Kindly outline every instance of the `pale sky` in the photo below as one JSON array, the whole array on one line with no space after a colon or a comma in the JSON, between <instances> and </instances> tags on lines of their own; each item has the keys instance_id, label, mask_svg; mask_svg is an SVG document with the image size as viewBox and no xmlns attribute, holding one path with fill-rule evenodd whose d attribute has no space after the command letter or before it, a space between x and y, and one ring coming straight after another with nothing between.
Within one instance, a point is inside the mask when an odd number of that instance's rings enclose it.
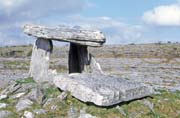
<instances>
[{"instance_id":1,"label":"pale sky","mask_svg":"<svg viewBox=\"0 0 180 118\"><path fill-rule=\"evenodd\" d=\"M11 45L17 45L33 43L34 42L33 38L26 36L22 31L22 26L27 23L32 23L50 26L66 25L71 26L78 25L83 28L94 29L99 29L106 35L107 39L107 44L118 44L141 43L155 43L160 41L165 42L169 41L174 42L180 42L180 0L0 0L0 46Z\"/></svg>"}]
</instances>

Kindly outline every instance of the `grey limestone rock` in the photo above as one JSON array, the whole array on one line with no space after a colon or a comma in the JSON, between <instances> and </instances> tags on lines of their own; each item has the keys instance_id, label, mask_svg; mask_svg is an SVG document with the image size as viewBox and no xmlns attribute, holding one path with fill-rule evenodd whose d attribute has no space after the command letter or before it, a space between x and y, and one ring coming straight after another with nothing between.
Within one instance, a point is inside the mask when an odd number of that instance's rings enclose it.
<instances>
[{"instance_id":1,"label":"grey limestone rock","mask_svg":"<svg viewBox=\"0 0 180 118\"><path fill-rule=\"evenodd\" d=\"M25 95L27 93L23 92L22 93L18 93L14 95L13 95L9 98L15 99L19 98Z\"/></svg>"},{"instance_id":2,"label":"grey limestone rock","mask_svg":"<svg viewBox=\"0 0 180 118\"><path fill-rule=\"evenodd\" d=\"M0 89L3 89L7 87L10 81L11 80L0 79Z\"/></svg>"},{"instance_id":3,"label":"grey limestone rock","mask_svg":"<svg viewBox=\"0 0 180 118\"><path fill-rule=\"evenodd\" d=\"M121 102L127 101L151 95L153 93L153 89L150 87L140 83L131 81L129 80L118 78L113 76L109 76L101 74L97 74L83 73L81 74L75 73L68 75L67 76L63 75L56 76L54 79L54 84L62 90L66 91L70 91L72 95L73 96L82 101L87 102L91 102L97 105L102 106L109 106L120 103Z\"/></svg>"},{"instance_id":4,"label":"grey limestone rock","mask_svg":"<svg viewBox=\"0 0 180 118\"><path fill-rule=\"evenodd\" d=\"M10 114L11 115L13 114L11 112L6 110L2 110L1 112L0 110L0 118L9 118Z\"/></svg>"},{"instance_id":5,"label":"grey limestone rock","mask_svg":"<svg viewBox=\"0 0 180 118\"><path fill-rule=\"evenodd\" d=\"M71 106L68 112L68 118L78 118L79 114L78 109L76 107L72 106Z\"/></svg>"},{"instance_id":6,"label":"grey limestone rock","mask_svg":"<svg viewBox=\"0 0 180 118\"><path fill-rule=\"evenodd\" d=\"M12 94L19 90L21 87L21 85L17 83L12 83L14 84L10 85L0 93L0 95L7 95Z\"/></svg>"},{"instance_id":7,"label":"grey limestone rock","mask_svg":"<svg viewBox=\"0 0 180 118\"><path fill-rule=\"evenodd\" d=\"M56 105L56 103L60 100L57 98L51 98L47 99L43 106L43 108L45 108L50 107L51 109L51 107Z\"/></svg>"},{"instance_id":8,"label":"grey limestone rock","mask_svg":"<svg viewBox=\"0 0 180 118\"><path fill-rule=\"evenodd\" d=\"M29 24L28 24L24 26L24 33L34 36L38 38L42 38L46 39L62 41L74 43L82 45L92 46L99 47L97 46L102 46L103 43L105 43L105 36L100 31L96 30L88 30L80 29L75 27L73 28L69 27L61 26L54 28L42 26L35 25Z\"/></svg>"},{"instance_id":9,"label":"grey limestone rock","mask_svg":"<svg viewBox=\"0 0 180 118\"><path fill-rule=\"evenodd\" d=\"M0 110L2 108L6 108L7 106L7 104L5 103L0 103Z\"/></svg>"},{"instance_id":10,"label":"grey limestone rock","mask_svg":"<svg viewBox=\"0 0 180 118\"><path fill-rule=\"evenodd\" d=\"M26 111L25 111L23 116L25 117L23 118L34 118L34 114L32 112Z\"/></svg>"},{"instance_id":11,"label":"grey limestone rock","mask_svg":"<svg viewBox=\"0 0 180 118\"><path fill-rule=\"evenodd\" d=\"M6 95L0 95L0 100L3 100L8 98L8 96Z\"/></svg>"},{"instance_id":12,"label":"grey limestone rock","mask_svg":"<svg viewBox=\"0 0 180 118\"><path fill-rule=\"evenodd\" d=\"M42 104L44 101L45 97L43 89L39 88L41 87L37 87L33 89L29 92L31 93L28 93L25 97L25 98L30 99L30 100L35 102L39 104Z\"/></svg>"},{"instance_id":13,"label":"grey limestone rock","mask_svg":"<svg viewBox=\"0 0 180 118\"><path fill-rule=\"evenodd\" d=\"M86 113L86 111L84 110L80 110L80 114L78 118L98 118L94 116L93 116L90 114Z\"/></svg>"},{"instance_id":14,"label":"grey limestone rock","mask_svg":"<svg viewBox=\"0 0 180 118\"><path fill-rule=\"evenodd\" d=\"M43 38L39 39L41 38L37 39L34 45L32 54L31 58L30 69L29 73L31 77L33 77L34 80L38 83L47 82L52 81L51 77L52 77L50 70L49 72L49 67L50 55L52 51L53 47L52 42L51 40L41 39Z\"/></svg>"},{"instance_id":15,"label":"grey limestone rock","mask_svg":"<svg viewBox=\"0 0 180 118\"><path fill-rule=\"evenodd\" d=\"M154 108L154 104L148 100L146 99L145 99L142 101L145 106L146 106L151 110L155 109Z\"/></svg>"},{"instance_id":16,"label":"grey limestone rock","mask_svg":"<svg viewBox=\"0 0 180 118\"><path fill-rule=\"evenodd\" d=\"M61 101L65 100L67 97L68 96L67 92L62 92L57 98Z\"/></svg>"},{"instance_id":17,"label":"grey limestone rock","mask_svg":"<svg viewBox=\"0 0 180 118\"><path fill-rule=\"evenodd\" d=\"M116 107L116 108L122 115L126 116L126 114L123 108L119 106Z\"/></svg>"},{"instance_id":18,"label":"grey limestone rock","mask_svg":"<svg viewBox=\"0 0 180 118\"><path fill-rule=\"evenodd\" d=\"M15 107L16 107L16 111L18 112L26 109L27 108L29 108L33 103L31 100L27 99L20 99L18 103L17 103Z\"/></svg>"},{"instance_id":19,"label":"grey limestone rock","mask_svg":"<svg viewBox=\"0 0 180 118\"><path fill-rule=\"evenodd\" d=\"M37 109L33 110L34 113L39 115L40 114L46 114L47 111L43 109Z\"/></svg>"}]
</instances>

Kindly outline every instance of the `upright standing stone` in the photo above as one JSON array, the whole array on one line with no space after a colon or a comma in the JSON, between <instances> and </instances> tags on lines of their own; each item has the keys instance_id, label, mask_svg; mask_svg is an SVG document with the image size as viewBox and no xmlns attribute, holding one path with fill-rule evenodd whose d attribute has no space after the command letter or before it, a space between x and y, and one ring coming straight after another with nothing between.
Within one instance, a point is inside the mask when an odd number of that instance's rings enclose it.
<instances>
[{"instance_id":1,"label":"upright standing stone","mask_svg":"<svg viewBox=\"0 0 180 118\"><path fill-rule=\"evenodd\" d=\"M51 40L41 39L43 38L38 38L35 43L33 48L31 60L30 69L29 73L32 78L33 76L33 79L37 82L51 81L48 79L52 79L50 78L49 77L49 71L48 73L49 67L49 61L50 55L53 49L53 45Z\"/></svg>"},{"instance_id":2,"label":"upright standing stone","mask_svg":"<svg viewBox=\"0 0 180 118\"><path fill-rule=\"evenodd\" d=\"M84 73L82 72L91 73L98 73L103 74L103 71L101 70L101 66L99 65L91 54L89 54L87 47L87 46L80 45L72 43L70 44L69 57L69 73Z\"/></svg>"},{"instance_id":3,"label":"upright standing stone","mask_svg":"<svg viewBox=\"0 0 180 118\"><path fill-rule=\"evenodd\" d=\"M95 59L88 51L87 46L80 45L72 43L70 44L69 57L69 73L80 73L84 72L91 73L98 73L103 74L103 71L102 71L100 66L99 63L97 63Z\"/></svg>"},{"instance_id":4,"label":"upright standing stone","mask_svg":"<svg viewBox=\"0 0 180 118\"><path fill-rule=\"evenodd\" d=\"M78 45L78 44L71 43L70 45L69 58L69 73L81 73L85 70L85 66L89 65L88 53L87 46Z\"/></svg>"}]
</instances>

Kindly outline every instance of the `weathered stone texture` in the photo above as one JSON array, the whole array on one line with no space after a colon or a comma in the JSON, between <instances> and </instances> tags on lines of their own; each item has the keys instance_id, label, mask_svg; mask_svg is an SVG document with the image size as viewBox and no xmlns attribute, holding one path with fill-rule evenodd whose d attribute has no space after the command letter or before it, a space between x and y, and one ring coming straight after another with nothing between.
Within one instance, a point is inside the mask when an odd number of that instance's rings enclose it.
<instances>
[{"instance_id":1,"label":"weathered stone texture","mask_svg":"<svg viewBox=\"0 0 180 118\"><path fill-rule=\"evenodd\" d=\"M24 33L34 36L38 38L42 38L46 39L62 41L68 42L75 43L82 45L93 46L95 47L102 46L103 43L105 43L105 36L100 31L96 30L85 30L77 28L66 27L64 26L60 26L56 28L47 28L49 27L34 25L28 24L24 26Z\"/></svg>"},{"instance_id":2,"label":"weathered stone texture","mask_svg":"<svg viewBox=\"0 0 180 118\"><path fill-rule=\"evenodd\" d=\"M91 74L85 73L79 74L75 73L66 76L60 75L55 77L54 80L54 84L61 89L65 91L70 91L73 96L82 101L87 102L91 102L97 105L102 106L109 106L120 103L120 102L127 101L135 99L144 97L150 95L153 91L150 87L140 83L134 82L128 80L106 75L100 74Z\"/></svg>"},{"instance_id":3,"label":"weathered stone texture","mask_svg":"<svg viewBox=\"0 0 180 118\"><path fill-rule=\"evenodd\" d=\"M52 51L53 47L52 42L51 40L41 39L37 39L34 45L33 50L32 56L31 58L30 69L29 73L32 78L33 76L33 79L37 82L51 81L51 74L53 73L50 73L49 68L50 55Z\"/></svg>"}]
</instances>

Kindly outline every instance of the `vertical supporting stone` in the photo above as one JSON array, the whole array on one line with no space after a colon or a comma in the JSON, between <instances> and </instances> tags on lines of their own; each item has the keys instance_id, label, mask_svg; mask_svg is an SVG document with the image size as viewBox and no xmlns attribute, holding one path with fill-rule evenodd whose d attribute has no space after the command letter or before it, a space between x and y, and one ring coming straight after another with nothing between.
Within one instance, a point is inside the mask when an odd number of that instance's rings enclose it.
<instances>
[{"instance_id":1,"label":"vertical supporting stone","mask_svg":"<svg viewBox=\"0 0 180 118\"><path fill-rule=\"evenodd\" d=\"M83 73L81 72L85 71L85 66L88 65L89 65L88 53L87 46L80 45L72 43L70 43L69 58L68 62L70 63L68 63L69 69L69 73Z\"/></svg>"},{"instance_id":2,"label":"vertical supporting stone","mask_svg":"<svg viewBox=\"0 0 180 118\"><path fill-rule=\"evenodd\" d=\"M32 54L30 66L30 70L29 73L31 77L33 77L34 80L39 83L46 81L50 81L48 80L51 79L48 74L49 72L48 73L49 68L50 54L51 54L53 49L53 45L51 40L48 40L40 38L38 39L37 39L34 45Z\"/></svg>"},{"instance_id":3,"label":"vertical supporting stone","mask_svg":"<svg viewBox=\"0 0 180 118\"><path fill-rule=\"evenodd\" d=\"M85 72L90 73L103 74L103 72L101 68L99 63L97 63L94 57L90 54L89 53L87 47L87 46L80 45L72 43L70 44L69 57L69 73L80 73Z\"/></svg>"}]
</instances>

